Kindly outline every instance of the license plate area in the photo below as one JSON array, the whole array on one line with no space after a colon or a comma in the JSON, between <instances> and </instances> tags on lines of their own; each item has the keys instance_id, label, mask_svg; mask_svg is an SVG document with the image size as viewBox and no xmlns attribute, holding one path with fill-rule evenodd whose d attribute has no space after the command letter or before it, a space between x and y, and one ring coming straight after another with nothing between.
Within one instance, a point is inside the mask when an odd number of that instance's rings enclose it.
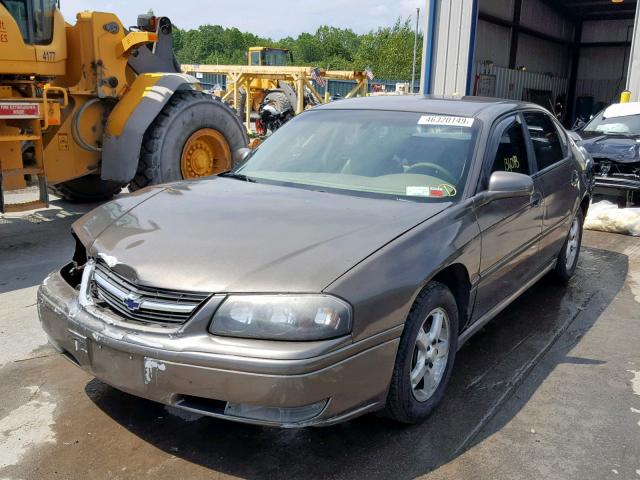
<instances>
[{"instance_id":1,"label":"license plate area","mask_svg":"<svg viewBox=\"0 0 640 480\"><path fill-rule=\"evenodd\" d=\"M91 370L96 377L117 388L126 389L140 389L143 384L143 358L139 356L116 350L106 346L90 341Z\"/></svg>"}]
</instances>

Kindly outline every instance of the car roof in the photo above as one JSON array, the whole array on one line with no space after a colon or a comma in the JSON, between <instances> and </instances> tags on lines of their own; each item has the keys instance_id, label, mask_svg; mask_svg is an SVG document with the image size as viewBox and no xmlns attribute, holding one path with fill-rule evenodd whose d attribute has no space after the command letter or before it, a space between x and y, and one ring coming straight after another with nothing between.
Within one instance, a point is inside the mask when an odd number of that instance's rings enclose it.
<instances>
[{"instance_id":1,"label":"car roof","mask_svg":"<svg viewBox=\"0 0 640 480\"><path fill-rule=\"evenodd\" d=\"M395 95L377 96L360 97L331 102L313 109L340 110L366 110L397 111L462 116L490 120L507 112L523 109L543 109L539 106L534 104L512 100L480 97L440 97L416 95Z\"/></svg>"}]
</instances>

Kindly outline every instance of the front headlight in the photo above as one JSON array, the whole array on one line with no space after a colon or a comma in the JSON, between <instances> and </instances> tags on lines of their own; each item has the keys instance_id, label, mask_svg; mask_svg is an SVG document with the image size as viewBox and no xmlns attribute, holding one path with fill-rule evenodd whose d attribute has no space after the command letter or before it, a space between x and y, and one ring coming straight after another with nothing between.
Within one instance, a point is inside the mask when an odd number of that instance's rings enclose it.
<instances>
[{"instance_id":1,"label":"front headlight","mask_svg":"<svg viewBox=\"0 0 640 480\"><path fill-rule=\"evenodd\" d=\"M230 295L222 304L215 313L209 330L212 334L245 338L299 341L321 340L335 338L351 333L351 307L342 300L326 295Z\"/></svg>"}]
</instances>

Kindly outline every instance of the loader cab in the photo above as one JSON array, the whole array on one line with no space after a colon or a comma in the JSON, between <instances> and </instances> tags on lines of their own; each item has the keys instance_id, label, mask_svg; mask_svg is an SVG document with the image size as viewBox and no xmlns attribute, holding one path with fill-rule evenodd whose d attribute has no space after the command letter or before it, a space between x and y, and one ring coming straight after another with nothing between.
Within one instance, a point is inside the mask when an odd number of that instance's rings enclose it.
<instances>
[{"instance_id":1,"label":"loader cab","mask_svg":"<svg viewBox=\"0 0 640 480\"><path fill-rule=\"evenodd\" d=\"M0 2L10 14L17 24L25 44L36 45L47 45L51 43L53 39L54 23L54 17L57 7L57 0L0 0Z\"/></svg>"},{"instance_id":2,"label":"loader cab","mask_svg":"<svg viewBox=\"0 0 640 480\"><path fill-rule=\"evenodd\" d=\"M251 47L248 54L249 66L287 66L293 63L293 57L291 51L287 49L270 48L262 47Z\"/></svg>"}]
</instances>

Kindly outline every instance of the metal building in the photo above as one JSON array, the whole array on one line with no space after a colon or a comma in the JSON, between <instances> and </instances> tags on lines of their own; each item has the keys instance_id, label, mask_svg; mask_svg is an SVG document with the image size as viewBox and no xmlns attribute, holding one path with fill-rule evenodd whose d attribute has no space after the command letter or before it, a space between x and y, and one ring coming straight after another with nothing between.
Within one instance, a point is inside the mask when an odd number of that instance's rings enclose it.
<instances>
[{"instance_id":1,"label":"metal building","mask_svg":"<svg viewBox=\"0 0 640 480\"><path fill-rule=\"evenodd\" d=\"M480 95L533 101L551 109L562 109L565 123L572 123L576 116L587 117L605 105L618 100L623 89L630 89L634 100L640 100L640 34L634 38L634 21L637 25L638 0L426 0L426 19L421 88L423 92L441 95Z\"/></svg>"}]
</instances>

